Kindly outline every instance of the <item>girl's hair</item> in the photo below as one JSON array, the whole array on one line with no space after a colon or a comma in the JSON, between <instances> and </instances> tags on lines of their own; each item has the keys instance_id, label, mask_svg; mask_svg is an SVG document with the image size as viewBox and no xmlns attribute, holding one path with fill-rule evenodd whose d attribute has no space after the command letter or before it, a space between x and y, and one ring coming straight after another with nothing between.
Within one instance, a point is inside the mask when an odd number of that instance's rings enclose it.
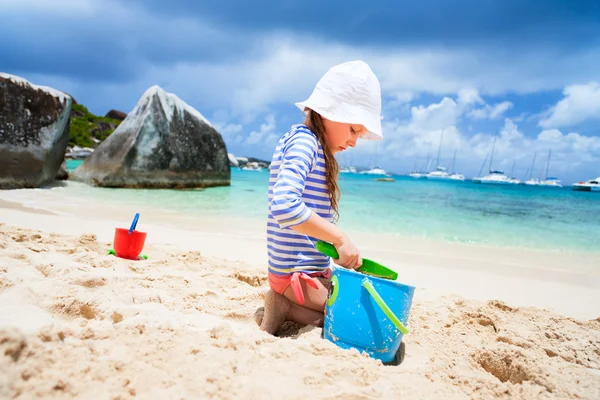
<instances>
[{"instance_id":1,"label":"girl's hair","mask_svg":"<svg viewBox=\"0 0 600 400\"><path fill-rule=\"evenodd\" d=\"M328 146L326 139L326 134L321 115L310 109L308 110L309 127L317 137L323 149L326 173L326 182L330 201L334 214L334 221L337 221L339 216L338 209L338 201L340 197L340 193L337 181L339 170L339 166L337 161Z\"/></svg>"}]
</instances>

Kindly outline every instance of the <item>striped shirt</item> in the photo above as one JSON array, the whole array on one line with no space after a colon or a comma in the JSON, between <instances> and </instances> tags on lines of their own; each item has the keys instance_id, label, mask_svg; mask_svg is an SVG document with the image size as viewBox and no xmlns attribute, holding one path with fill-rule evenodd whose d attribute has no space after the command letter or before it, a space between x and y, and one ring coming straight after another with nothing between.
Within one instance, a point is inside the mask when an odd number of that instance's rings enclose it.
<instances>
[{"instance_id":1,"label":"striped shirt","mask_svg":"<svg viewBox=\"0 0 600 400\"><path fill-rule=\"evenodd\" d=\"M315 245L318 239L297 232L289 228L304 222L314 213L332 222L333 216L325 176L325 162L322 147L314 133L305 125L295 125L281 137L275 149L270 167L269 189L268 193L269 211L267 225L267 244L269 267L269 272L278 275L288 275L298 271L308 273L325 271L330 265L330 258L316 250Z\"/></svg>"}]
</instances>

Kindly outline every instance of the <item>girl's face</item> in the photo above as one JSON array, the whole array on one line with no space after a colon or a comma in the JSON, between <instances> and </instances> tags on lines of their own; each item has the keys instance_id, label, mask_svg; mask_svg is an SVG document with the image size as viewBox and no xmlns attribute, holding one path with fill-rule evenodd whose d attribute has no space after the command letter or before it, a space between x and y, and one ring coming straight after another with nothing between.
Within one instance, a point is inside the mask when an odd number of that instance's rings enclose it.
<instances>
[{"instance_id":1,"label":"girl's face","mask_svg":"<svg viewBox=\"0 0 600 400\"><path fill-rule=\"evenodd\" d=\"M345 150L351 147L355 147L358 139L366 134L367 130L363 125L343 123L335 122L322 117L323 124L326 132L326 140L330 151L334 154Z\"/></svg>"}]
</instances>

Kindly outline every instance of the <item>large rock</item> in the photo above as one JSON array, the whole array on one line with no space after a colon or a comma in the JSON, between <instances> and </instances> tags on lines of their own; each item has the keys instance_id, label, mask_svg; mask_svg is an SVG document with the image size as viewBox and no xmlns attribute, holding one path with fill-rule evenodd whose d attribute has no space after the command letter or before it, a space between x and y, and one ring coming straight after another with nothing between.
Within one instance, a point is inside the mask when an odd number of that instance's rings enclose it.
<instances>
[{"instance_id":1,"label":"large rock","mask_svg":"<svg viewBox=\"0 0 600 400\"><path fill-rule=\"evenodd\" d=\"M115 119L120 121L124 120L127 116L127 114L123 112L117 110L111 109L105 116L105 117Z\"/></svg>"},{"instance_id":2,"label":"large rock","mask_svg":"<svg viewBox=\"0 0 600 400\"><path fill-rule=\"evenodd\" d=\"M69 139L69 124L72 100L70 96L51 88L38 86L16 76L0 73L0 189L6 189L39 187L54 180L64 159L66 149Z\"/></svg>"},{"instance_id":3,"label":"large rock","mask_svg":"<svg viewBox=\"0 0 600 400\"><path fill-rule=\"evenodd\" d=\"M102 187L149 188L193 188L230 185L230 169L226 146L221 136L200 113L173 94L168 93L156 85L146 91L135 107L113 133L74 171L69 175L71 179Z\"/></svg>"}]
</instances>

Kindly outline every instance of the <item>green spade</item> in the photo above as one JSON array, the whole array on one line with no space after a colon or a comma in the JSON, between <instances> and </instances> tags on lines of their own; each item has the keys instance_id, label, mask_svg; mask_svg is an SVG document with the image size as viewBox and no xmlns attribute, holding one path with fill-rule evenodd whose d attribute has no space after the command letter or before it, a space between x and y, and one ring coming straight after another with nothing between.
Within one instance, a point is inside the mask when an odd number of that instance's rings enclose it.
<instances>
[{"instance_id":1,"label":"green spade","mask_svg":"<svg viewBox=\"0 0 600 400\"><path fill-rule=\"evenodd\" d=\"M396 280L398 276L397 272L394 271L378 263L368 259L362 257L362 264L356 271L370 275L386 279ZM339 258L339 255L336 249L332 244L322 241L318 241L316 244L316 248L322 253L335 259Z\"/></svg>"}]
</instances>

